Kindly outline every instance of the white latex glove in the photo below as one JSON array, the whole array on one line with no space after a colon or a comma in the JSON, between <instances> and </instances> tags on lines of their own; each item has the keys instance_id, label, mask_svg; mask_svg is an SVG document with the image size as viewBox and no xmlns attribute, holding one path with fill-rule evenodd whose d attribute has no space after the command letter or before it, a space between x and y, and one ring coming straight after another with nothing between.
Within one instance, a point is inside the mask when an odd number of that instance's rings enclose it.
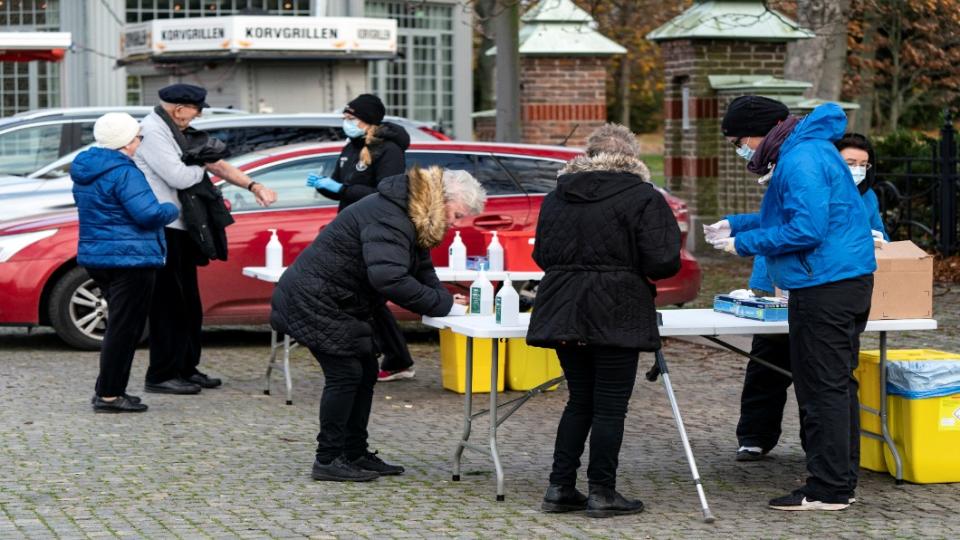
<instances>
[{"instance_id":1,"label":"white latex glove","mask_svg":"<svg viewBox=\"0 0 960 540\"><path fill-rule=\"evenodd\" d=\"M756 297L752 290L748 289L739 289L737 290L731 291L728 295L734 298L743 299L748 299Z\"/></svg>"},{"instance_id":2,"label":"white latex glove","mask_svg":"<svg viewBox=\"0 0 960 540\"><path fill-rule=\"evenodd\" d=\"M883 232L878 230L871 230L871 233L875 241L879 241L883 243L887 243L888 242L884 237Z\"/></svg>"},{"instance_id":3,"label":"white latex glove","mask_svg":"<svg viewBox=\"0 0 960 540\"><path fill-rule=\"evenodd\" d=\"M704 225L703 228L705 239L712 244L717 241L723 239L731 237L731 227L728 220L724 219L710 225Z\"/></svg>"},{"instance_id":4,"label":"white latex glove","mask_svg":"<svg viewBox=\"0 0 960 540\"><path fill-rule=\"evenodd\" d=\"M723 238L712 243L714 248L731 254L738 255L735 246L735 238Z\"/></svg>"}]
</instances>

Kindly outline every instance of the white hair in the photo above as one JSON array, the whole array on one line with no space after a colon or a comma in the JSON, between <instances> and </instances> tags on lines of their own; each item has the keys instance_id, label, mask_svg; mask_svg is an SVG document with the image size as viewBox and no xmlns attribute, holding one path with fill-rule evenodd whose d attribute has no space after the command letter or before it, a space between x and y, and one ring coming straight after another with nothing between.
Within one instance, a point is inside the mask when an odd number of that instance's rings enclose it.
<instances>
[{"instance_id":1,"label":"white hair","mask_svg":"<svg viewBox=\"0 0 960 540\"><path fill-rule=\"evenodd\" d=\"M445 200L452 202L458 202L467 206L473 214L478 214L482 212L484 208L487 196L486 192L482 186L471 174L464 170L444 169L442 176L442 181Z\"/></svg>"}]
</instances>

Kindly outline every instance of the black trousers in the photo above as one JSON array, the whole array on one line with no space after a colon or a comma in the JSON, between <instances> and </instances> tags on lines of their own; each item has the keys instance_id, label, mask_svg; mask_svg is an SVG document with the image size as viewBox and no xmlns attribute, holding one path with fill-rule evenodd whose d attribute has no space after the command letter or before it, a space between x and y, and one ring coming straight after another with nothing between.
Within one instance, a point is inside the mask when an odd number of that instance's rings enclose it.
<instances>
[{"instance_id":1,"label":"black trousers","mask_svg":"<svg viewBox=\"0 0 960 540\"><path fill-rule=\"evenodd\" d=\"M587 475L590 485L615 488L619 454L622 441L627 407L635 383L639 350L611 347L588 346L584 347L559 347L557 351L569 390L569 397L558 427L550 483L574 487L588 432L590 436L590 453Z\"/></svg>"},{"instance_id":2,"label":"black trousers","mask_svg":"<svg viewBox=\"0 0 960 540\"><path fill-rule=\"evenodd\" d=\"M736 431L739 446L760 447L767 453L776 446L781 435L781 425L788 389L792 383L792 378L777 372L751 359L747 365L741 399L740 416ZM758 334L753 337L751 354L785 370L790 371L790 343L789 336L784 334L774 334L768 335Z\"/></svg>"},{"instance_id":3,"label":"black trousers","mask_svg":"<svg viewBox=\"0 0 960 540\"><path fill-rule=\"evenodd\" d=\"M320 429L317 439L316 458L323 463L327 463L341 455L351 460L364 455L367 451L368 425L372 404L374 389L377 379L379 369L376 358L372 355L363 357L332 357L311 350L323 370L325 381L319 409Z\"/></svg>"},{"instance_id":4,"label":"black trousers","mask_svg":"<svg viewBox=\"0 0 960 540\"><path fill-rule=\"evenodd\" d=\"M198 248L187 232L179 229L165 228L167 248L167 257L165 266L158 270L149 321L150 337L150 363L145 377L148 383L159 383L176 378L186 378L197 373L201 352L201 335L203 311L197 278L197 254Z\"/></svg>"},{"instance_id":5,"label":"black trousers","mask_svg":"<svg viewBox=\"0 0 960 540\"><path fill-rule=\"evenodd\" d=\"M856 488L859 469L859 418L858 383L852 374L858 363L860 336L867 324L873 286L873 275L868 275L803 289L790 290L789 314L791 361L794 385L806 439L806 459L809 475L803 492L825 502L846 502Z\"/></svg>"},{"instance_id":6,"label":"black trousers","mask_svg":"<svg viewBox=\"0 0 960 540\"><path fill-rule=\"evenodd\" d=\"M375 340L382 356L380 368L389 371L397 371L404 370L413 366L414 362L410 354L403 334L393 314L385 303L373 311L373 327Z\"/></svg>"},{"instance_id":7,"label":"black trousers","mask_svg":"<svg viewBox=\"0 0 960 540\"><path fill-rule=\"evenodd\" d=\"M108 311L106 329L100 353L100 369L95 388L96 394L102 397L116 397L124 394L129 380L132 363L136 348L143 334L150 308L155 279L156 270L152 268L87 268L87 272L99 286L108 304Z\"/></svg>"}]
</instances>

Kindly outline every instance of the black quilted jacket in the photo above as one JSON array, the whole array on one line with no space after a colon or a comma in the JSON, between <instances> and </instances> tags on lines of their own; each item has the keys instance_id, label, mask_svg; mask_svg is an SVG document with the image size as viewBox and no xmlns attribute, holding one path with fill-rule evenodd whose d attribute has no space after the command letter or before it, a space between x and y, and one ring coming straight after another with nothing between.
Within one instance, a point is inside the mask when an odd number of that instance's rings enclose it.
<instances>
[{"instance_id":1,"label":"black quilted jacket","mask_svg":"<svg viewBox=\"0 0 960 540\"><path fill-rule=\"evenodd\" d=\"M438 173L434 179L427 171L410 171L409 188L407 174L385 179L378 187L378 195L366 198L341 212L298 257L284 273L276 287L272 300L271 324L275 330L286 333L316 353L331 356L366 356L374 353L371 322L373 308L388 300L418 314L440 316L448 314L452 305L452 296L439 282L429 256L429 248L438 244L446 229L442 191Z\"/></svg>"},{"instance_id":2,"label":"black quilted jacket","mask_svg":"<svg viewBox=\"0 0 960 540\"><path fill-rule=\"evenodd\" d=\"M556 190L546 196L541 208L533 257L546 274L539 286L527 339L530 345L554 348L561 345L602 345L653 351L661 348L654 301L657 288L649 281L673 276L680 269L680 231L675 218L661 193L641 175L649 175L643 163L625 156L601 154L593 158L582 156L569 163L561 173Z\"/></svg>"}]
</instances>

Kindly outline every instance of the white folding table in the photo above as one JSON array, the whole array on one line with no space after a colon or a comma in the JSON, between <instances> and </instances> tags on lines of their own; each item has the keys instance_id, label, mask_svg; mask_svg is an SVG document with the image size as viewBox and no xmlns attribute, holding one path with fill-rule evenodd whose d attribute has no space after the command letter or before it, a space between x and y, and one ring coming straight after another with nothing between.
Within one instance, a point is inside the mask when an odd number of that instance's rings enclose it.
<instances>
[{"instance_id":1,"label":"white folding table","mask_svg":"<svg viewBox=\"0 0 960 540\"><path fill-rule=\"evenodd\" d=\"M270 395L270 384L272 372L275 367L282 369L284 377L286 392L286 405L292 405L292 381L289 362L290 351L298 345L286 334L282 334L282 342L279 338L279 333L271 328L271 349L265 377L266 383L264 391L264 395ZM243 267L242 274L249 277L276 284L286 268L250 267ZM282 363L278 363L276 359L279 349L283 350Z\"/></svg>"},{"instance_id":2,"label":"white folding table","mask_svg":"<svg viewBox=\"0 0 960 540\"><path fill-rule=\"evenodd\" d=\"M493 316L471 316L423 317L424 325L440 329L445 328L467 337L466 356L466 384L463 434L456 447L453 463L453 480L460 480L460 459L464 449L471 449L491 456L496 470L497 484L497 500L504 500L504 475L497 446L497 427L533 394L529 393L521 398L519 403L502 417L498 417L498 408L508 404L498 404L497 378L498 374L498 340L505 338L521 338L526 336L530 314L521 314L518 326L497 325ZM707 309L671 309L660 311L663 319L659 334L664 337L700 336L717 343L734 352L751 358L789 376L791 374L721 340L718 336L753 334L788 334L788 322L764 322L741 318ZM863 435L883 441L889 448L895 460L897 482L902 484L902 462L887 426L886 385L887 331L936 330L937 322L931 319L869 321L865 332L880 332L880 410L862 407L867 412L880 416L882 429L880 434L862 431ZM476 414L472 413L472 338L492 338L490 409ZM490 414L489 442L487 447L469 443L472 421L483 414ZM684 444L688 447L681 419L673 397L667 373L664 368L662 374ZM712 520L705 502L692 454L688 453L691 468L703 505L705 520ZM554 385L558 381L554 380L543 385ZM658 355L658 362L662 360L662 355Z\"/></svg>"}]
</instances>

